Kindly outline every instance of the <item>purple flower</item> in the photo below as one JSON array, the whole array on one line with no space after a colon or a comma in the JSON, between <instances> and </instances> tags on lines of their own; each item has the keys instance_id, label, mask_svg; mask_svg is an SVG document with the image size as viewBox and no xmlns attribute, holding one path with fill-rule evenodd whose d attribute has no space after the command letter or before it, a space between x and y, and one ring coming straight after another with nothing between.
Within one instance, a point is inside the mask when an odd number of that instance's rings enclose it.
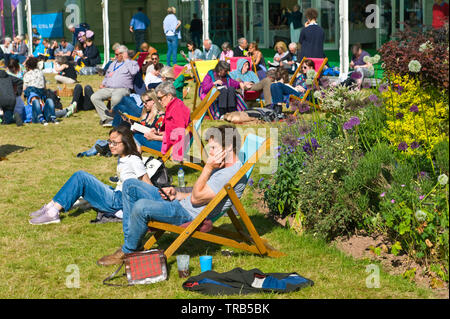
<instances>
[{"instance_id":1,"label":"purple flower","mask_svg":"<svg viewBox=\"0 0 450 319\"><path fill-rule=\"evenodd\" d=\"M379 88L379 92L382 93L388 89L388 85L386 84L381 84Z\"/></svg>"},{"instance_id":2,"label":"purple flower","mask_svg":"<svg viewBox=\"0 0 450 319\"><path fill-rule=\"evenodd\" d=\"M251 187L252 186L254 182L252 178L251 177L248 181L248 183Z\"/></svg>"},{"instance_id":3,"label":"purple flower","mask_svg":"<svg viewBox=\"0 0 450 319\"><path fill-rule=\"evenodd\" d=\"M298 118L296 116L290 115L286 120L287 125L290 126L291 126L297 122Z\"/></svg>"},{"instance_id":4,"label":"purple flower","mask_svg":"<svg viewBox=\"0 0 450 319\"><path fill-rule=\"evenodd\" d=\"M375 106L380 107L382 104L382 100L378 99L380 100L378 100L375 102L374 103Z\"/></svg>"},{"instance_id":5,"label":"purple flower","mask_svg":"<svg viewBox=\"0 0 450 319\"><path fill-rule=\"evenodd\" d=\"M363 88L367 89L371 87L371 84L368 82L364 82L362 85Z\"/></svg>"},{"instance_id":6,"label":"purple flower","mask_svg":"<svg viewBox=\"0 0 450 319\"><path fill-rule=\"evenodd\" d=\"M374 102L378 101L378 99L377 95L373 94L369 96L369 100L372 102Z\"/></svg>"},{"instance_id":7,"label":"purple flower","mask_svg":"<svg viewBox=\"0 0 450 319\"><path fill-rule=\"evenodd\" d=\"M399 96L400 95L401 95L404 89L404 87L400 85L398 85L396 89Z\"/></svg>"},{"instance_id":8,"label":"purple flower","mask_svg":"<svg viewBox=\"0 0 450 319\"><path fill-rule=\"evenodd\" d=\"M285 136L282 139L283 144L285 144L285 145L293 148L297 147L298 143L298 142L297 138L289 134Z\"/></svg>"},{"instance_id":9,"label":"purple flower","mask_svg":"<svg viewBox=\"0 0 450 319\"><path fill-rule=\"evenodd\" d=\"M403 141L404 142L401 142L398 146L398 150L402 151L406 151L408 147L407 143Z\"/></svg>"},{"instance_id":10,"label":"purple flower","mask_svg":"<svg viewBox=\"0 0 450 319\"><path fill-rule=\"evenodd\" d=\"M362 75L360 72L352 72L350 77L352 78L350 79L356 80L361 79Z\"/></svg>"},{"instance_id":11,"label":"purple flower","mask_svg":"<svg viewBox=\"0 0 450 319\"><path fill-rule=\"evenodd\" d=\"M355 116L356 117L352 117L349 121L353 126L359 125L360 124L360 120L359 118Z\"/></svg>"},{"instance_id":12,"label":"purple flower","mask_svg":"<svg viewBox=\"0 0 450 319\"><path fill-rule=\"evenodd\" d=\"M429 177L427 172L422 171L418 173L417 177L418 179L427 178Z\"/></svg>"},{"instance_id":13,"label":"purple flower","mask_svg":"<svg viewBox=\"0 0 450 319\"><path fill-rule=\"evenodd\" d=\"M360 124L360 119L357 117L351 117L350 120L345 123L344 122L343 129L345 130L349 130L356 126Z\"/></svg>"},{"instance_id":14,"label":"purple flower","mask_svg":"<svg viewBox=\"0 0 450 319\"><path fill-rule=\"evenodd\" d=\"M399 119L403 119L404 115L402 112L400 112L396 114L396 118Z\"/></svg>"},{"instance_id":15,"label":"purple flower","mask_svg":"<svg viewBox=\"0 0 450 319\"><path fill-rule=\"evenodd\" d=\"M311 138L309 142L308 140L302 147L305 152L310 155L320 146L315 138Z\"/></svg>"},{"instance_id":16,"label":"purple flower","mask_svg":"<svg viewBox=\"0 0 450 319\"><path fill-rule=\"evenodd\" d=\"M411 106L409 110L411 111L409 112L417 113L419 111L418 106L414 104L414 105Z\"/></svg>"},{"instance_id":17,"label":"purple flower","mask_svg":"<svg viewBox=\"0 0 450 319\"><path fill-rule=\"evenodd\" d=\"M349 122L345 122L343 125L343 129L345 130L349 130L353 128L352 124Z\"/></svg>"},{"instance_id":18,"label":"purple flower","mask_svg":"<svg viewBox=\"0 0 450 319\"><path fill-rule=\"evenodd\" d=\"M258 183L262 183L260 182L264 181L264 179L265 178L261 177Z\"/></svg>"},{"instance_id":19,"label":"purple flower","mask_svg":"<svg viewBox=\"0 0 450 319\"><path fill-rule=\"evenodd\" d=\"M418 142L414 141L415 142L412 142L410 146L412 150L413 149L416 149L420 147L420 144Z\"/></svg>"},{"instance_id":20,"label":"purple flower","mask_svg":"<svg viewBox=\"0 0 450 319\"><path fill-rule=\"evenodd\" d=\"M297 110L301 113L305 113L309 111L310 109L309 104L305 102L303 102L298 105Z\"/></svg>"}]
</instances>

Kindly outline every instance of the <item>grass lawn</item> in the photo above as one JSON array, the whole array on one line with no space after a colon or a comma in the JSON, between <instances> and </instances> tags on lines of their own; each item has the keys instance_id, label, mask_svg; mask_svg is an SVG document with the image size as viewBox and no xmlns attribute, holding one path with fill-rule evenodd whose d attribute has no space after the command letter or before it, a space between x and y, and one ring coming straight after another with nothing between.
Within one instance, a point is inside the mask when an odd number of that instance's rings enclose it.
<instances>
[{"instance_id":1,"label":"grass lawn","mask_svg":"<svg viewBox=\"0 0 450 319\"><path fill-rule=\"evenodd\" d=\"M107 139L108 129L98 125L99 118L94 111L78 113L56 125L50 124L46 127L36 124L19 127L12 125L0 127L0 156L8 159L0 162L0 210L2 217L0 228L0 298L173 298L177 299L198 298L208 298L203 295L182 290L183 279L178 278L175 255L168 260L169 280L157 284L118 289L104 286L101 281L112 273L117 267L100 267L95 264L100 257L113 252L123 243L122 223L89 224L96 214L92 209L83 213L74 210L64 214L61 223L41 226L30 226L28 214L49 201L71 175L79 169L93 174L107 184L109 177L115 174L117 158L98 157L77 158L76 154L90 148L97 139ZM220 273L238 267L248 270L258 268L264 272L295 272L314 281L314 286L289 294L261 294L247 295L246 298L280 299L285 298L307 299L320 298L434 298L433 290L420 288L399 276L392 276L380 270L380 288L366 288L366 267L374 262L367 260L356 260L345 255L334 247L310 235L299 236L265 218L257 209L255 203L257 199L252 189L248 188L243 196L243 203L261 236L288 256L280 258L267 258L236 251L232 257L222 256L220 246L190 239L177 252L191 255L192 276L200 273L198 257L204 254L213 254L213 268ZM75 266L79 270L80 288L68 288L66 284ZM91 83L96 91L100 80L99 76L89 76L78 79L84 84ZM186 180L189 187L200 173L191 170L186 170ZM160 243L160 248L165 248L174 235L166 235L165 240ZM217 222L227 228L230 220L224 217ZM186 104L192 107L192 96L187 96ZM207 127L217 123L207 120L203 125ZM70 98L62 98L63 103L66 107ZM176 174L177 167L172 166L171 171ZM52 89L56 86L50 75Z\"/></svg>"}]
</instances>

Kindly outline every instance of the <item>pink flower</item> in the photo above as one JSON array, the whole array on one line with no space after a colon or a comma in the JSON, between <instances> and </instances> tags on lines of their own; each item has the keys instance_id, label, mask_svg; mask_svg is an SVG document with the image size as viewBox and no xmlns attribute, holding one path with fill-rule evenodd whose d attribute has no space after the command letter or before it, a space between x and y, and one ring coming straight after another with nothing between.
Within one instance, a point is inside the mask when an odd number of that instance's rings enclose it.
<instances>
[{"instance_id":1,"label":"pink flower","mask_svg":"<svg viewBox=\"0 0 450 319\"><path fill-rule=\"evenodd\" d=\"M402 184L401 187L405 187L405 184Z\"/></svg>"},{"instance_id":2,"label":"pink flower","mask_svg":"<svg viewBox=\"0 0 450 319\"><path fill-rule=\"evenodd\" d=\"M392 198L391 203L395 203L395 200L393 199Z\"/></svg>"},{"instance_id":3,"label":"pink flower","mask_svg":"<svg viewBox=\"0 0 450 319\"><path fill-rule=\"evenodd\" d=\"M419 198L421 200L423 200L425 196L424 195L420 195Z\"/></svg>"},{"instance_id":4,"label":"pink flower","mask_svg":"<svg viewBox=\"0 0 450 319\"><path fill-rule=\"evenodd\" d=\"M384 192L380 194L380 197L384 197L385 196L385 192Z\"/></svg>"}]
</instances>

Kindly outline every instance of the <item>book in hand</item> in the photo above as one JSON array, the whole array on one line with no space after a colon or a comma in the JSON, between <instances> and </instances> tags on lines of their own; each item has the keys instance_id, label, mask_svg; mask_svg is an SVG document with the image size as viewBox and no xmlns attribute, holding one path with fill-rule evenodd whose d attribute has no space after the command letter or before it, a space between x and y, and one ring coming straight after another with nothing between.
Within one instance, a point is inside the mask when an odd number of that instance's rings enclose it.
<instances>
[{"instance_id":1,"label":"book in hand","mask_svg":"<svg viewBox=\"0 0 450 319\"><path fill-rule=\"evenodd\" d=\"M135 131L137 131L143 134L144 134L150 131L150 128L135 122L131 125L130 130Z\"/></svg>"}]
</instances>

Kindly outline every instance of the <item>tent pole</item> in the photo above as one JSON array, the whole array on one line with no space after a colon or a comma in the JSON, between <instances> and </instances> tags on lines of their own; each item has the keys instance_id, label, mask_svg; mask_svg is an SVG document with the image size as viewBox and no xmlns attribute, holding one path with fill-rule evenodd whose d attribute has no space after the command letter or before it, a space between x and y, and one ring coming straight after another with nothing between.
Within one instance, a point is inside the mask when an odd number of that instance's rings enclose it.
<instances>
[{"instance_id":1,"label":"tent pole","mask_svg":"<svg viewBox=\"0 0 450 319\"><path fill-rule=\"evenodd\" d=\"M33 46L32 27L32 17L31 4L31 0L26 0L26 6L27 20L27 24L28 44L28 49L29 55L31 55L33 51Z\"/></svg>"}]
</instances>

